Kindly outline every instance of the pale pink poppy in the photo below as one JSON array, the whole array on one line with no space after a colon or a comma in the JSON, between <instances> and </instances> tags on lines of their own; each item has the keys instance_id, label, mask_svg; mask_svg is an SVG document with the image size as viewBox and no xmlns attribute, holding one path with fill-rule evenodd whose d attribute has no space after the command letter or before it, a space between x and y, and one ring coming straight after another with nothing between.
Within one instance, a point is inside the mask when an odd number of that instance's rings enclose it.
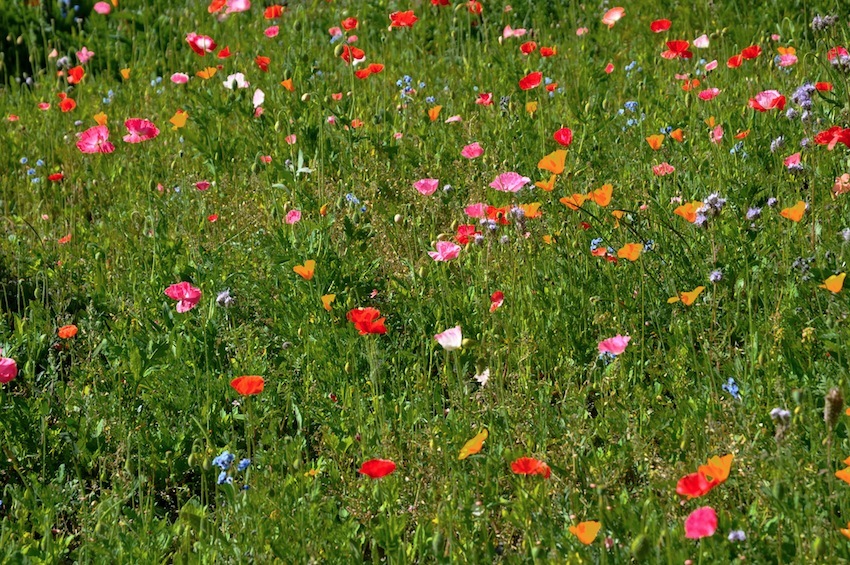
<instances>
[{"instance_id":1,"label":"pale pink poppy","mask_svg":"<svg viewBox=\"0 0 850 565\"><path fill-rule=\"evenodd\" d=\"M784 109L786 102L786 98L782 94L775 90L768 90L759 93L753 98L749 98L749 106L754 109L760 112L765 112L772 109Z\"/></svg>"},{"instance_id":2,"label":"pale pink poppy","mask_svg":"<svg viewBox=\"0 0 850 565\"><path fill-rule=\"evenodd\" d=\"M585 35L589 31L587 27L581 27L576 29L576 35L580 37L581 36Z\"/></svg>"},{"instance_id":3,"label":"pale pink poppy","mask_svg":"<svg viewBox=\"0 0 850 565\"><path fill-rule=\"evenodd\" d=\"M94 4L93 8L95 12L101 15L108 15L111 11L111 5L106 2L101 1Z\"/></svg>"},{"instance_id":4,"label":"pale pink poppy","mask_svg":"<svg viewBox=\"0 0 850 565\"><path fill-rule=\"evenodd\" d=\"M664 176L672 173L676 170L673 166L666 162L663 162L660 164L652 167L653 173L657 176Z\"/></svg>"},{"instance_id":5,"label":"pale pink poppy","mask_svg":"<svg viewBox=\"0 0 850 565\"><path fill-rule=\"evenodd\" d=\"M185 73L178 73L171 74L170 80L175 84L186 84L189 80L189 75Z\"/></svg>"},{"instance_id":6,"label":"pale pink poppy","mask_svg":"<svg viewBox=\"0 0 850 565\"><path fill-rule=\"evenodd\" d=\"M722 140L724 131L721 125L717 125L709 134L710 140L714 143L719 144Z\"/></svg>"},{"instance_id":7,"label":"pale pink poppy","mask_svg":"<svg viewBox=\"0 0 850 565\"><path fill-rule=\"evenodd\" d=\"M297 210L290 210L286 215L285 222L290 225L297 223L301 220L302 216L301 211Z\"/></svg>"},{"instance_id":8,"label":"pale pink poppy","mask_svg":"<svg viewBox=\"0 0 850 565\"><path fill-rule=\"evenodd\" d=\"M717 526L717 514L713 508L706 506L693 511L687 518L685 522L685 534L687 539L698 539L711 536L716 532Z\"/></svg>"},{"instance_id":9,"label":"pale pink poppy","mask_svg":"<svg viewBox=\"0 0 850 565\"><path fill-rule=\"evenodd\" d=\"M0 384L4 384L9 382L17 376L18 371L16 363L14 359L8 358L2 356L2 351L0 351Z\"/></svg>"},{"instance_id":10,"label":"pale pink poppy","mask_svg":"<svg viewBox=\"0 0 850 565\"><path fill-rule=\"evenodd\" d=\"M457 258L461 249L460 246L448 241L437 241L435 247L437 251L429 251L428 254L433 260L441 262L444 261L448 261Z\"/></svg>"},{"instance_id":11,"label":"pale pink poppy","mask_svg":"<svg viewBox=\"0 0 850 565\"><path fill-rule=\"evenodd\" d=\"M525 185L530 182L530 178L522 176L515 172L507 172L498 176L489 186L499 191L516 193Z\"/></svg>"},{"instance_id":12,"label":"pale pink poppy","mask_svg":"<svg viewBox=\"0 0 850 565\"><path fill-rule=\"evenodd\" d=\"M399 132L395 132L393 135L393 138L397 140L399 140L403 138L403 133Z\"/></svg>"},{"instance_id":13,"label":"pale pink poppy","mask_svg":"<svg viewBox=\"0 0 850 565\"><path fill-rule=\"evenodd\" d=\"M717 96L721 91L720 89L716 88L709 88L699 92L698 97L702 100L707 101L711 100Z\"/></svg>"},{"instance_id":14,"label":"pale pink poppy","mask_svg":"<svg viewBox=\"0 0 850 565\"><path fill-rule=\"evenodd\" d=\"M836 195L842 194L850 192L850 174L845 173L838 177L835 178L835 182L832 188L833 193Z\"/></svg>"},{"instance_id":15,"label":"pale pink poppy","mask_svg":"<svg viewBox=\"0 0 850 565\"><path fill-rule=\"evenodd\" d=\"M467 215L472 218L483 218L486 214L487 205L483 203L478 203L467 206L464 211Z\"/></svg>"},{"instance_id":16,"label":"pale pink poppy","mask_svg":"<svg viewBox=\"0 0 850 565\"><path fill-rule=\"evenodd\" d=\"M602 22L609 27L609 29L613 27L625 14L625 9L621 7L615 7L607 11L602 18Z\"/></svg>"},{"instance_id":17,"label":"pale pink poppy","mask_svg":"<svg viewBox=\"0 0 850 565\"><path fill-rule=\"evenodd\" d=\"M109 132L107 126L98 125L90 128L80 134L80 138L76 144L77 148L84 153L109 153L113 152L115 148L113 144L108 141Z\"/></svg>"},{"instance_id":18,"label":"pale pink poppy","mask_svg":"<svg viewBox=\"0 0 850 565\"><path fill-rule=\"evenodd\" d=\"M254 108L259 108L263 104L265 100L265 96L264 92L260 89L256 89L252 97L252 101Z\"/></svg>"},{"instance_id":19,"label":"pale pink poppy","mask_svg":"<svg viewBox=\"0 0 850 565\"><path fill-rule=\"evenodd\" d=\"M619 334L613 337L604 340L598 343L598 350L600 354L604 353L608 353L615 356L624 352L630 340L630 336L623 336Z\"/></svg>"},{"instance_id":20,"label":"pale pink poppy","mask_svg":"<svg viewBox=\"0 0 850 565\"><path fill-rule=\"evenodd\" d=\"M205 181L200 181L194 184L199 191L204 191L208 190L211 186L211 182L203 180Z\"/></svg>"},{"instance_id":21,"label":"pale pink poppy","mask_svg":"<svg viewBox=\"0 0 850 565\"><path fill-rule=\"evenodd\" d=\"M264 108L260 106L260 107L255 108L254 113L254 117L257 118L264 114Z\"/></svg>"},{"instance_id":22,"label":"pale pink poppy","mask_svg":"<svg viewBox=\"0 0 850 565\"><path fill-rule=\"evenodd\" d=\"M424 178L426 179L421 179L413 183L414 188L419 192L424 195L430 195L434 193L438 188L439 180L431 178Z\"/></svg>"},{"instance_id":23,"label":"pale pink poppy","mask_svg":"<svg viewBox=\"0 0 850 565\"><path fill-rule=\"evenodd\" d=\"M447 118L444 123L458 123L462 121L462 117L459 115L454 115Z\"/></svg>"},{"instance_id":24,"label":"pale pink poppy","mask_svg":"<svg viewBox=\"0 0 850 565\"><path fill-rule=\"evenodd\" d=\"M792 66L797 63L798 59L796 55L788 53L789 54L783 54L778 56L778 66L783 67L787 67Z\"/></svg>"},{"instance_id":25,"label":"pale pink poppy","mask_svg":"<svg viewBox=\"0 0 850 565\"><path fill-rule=\"evenodd\" d=\"M341 28L336 26L328 29L328 33L332 36L332 38L342 37L343 33Z\"/></svg>"},{"instance_id":26,"label":"pale pink poppy","mask_svg":"<svg viewBox=\"0 0 850 565\"><path fill-rule=\"evenodd\" d=\"M292 145L296 143L297 142L297 138L296 134L290 134L285 137L285 142L290 145Z\"/></svg>"},{"instance_id":27,"label":"pale pink poppy","mask_svg":"<svg viewBox=\"0 0 850 565\"><path fill-rule=\"evenodd\" d=\"M358 41L358 36L356 35L350 35L346 40L347 43L352 44Z\"/></svg>"},{"instance_id":28,"label":"pale pink poppy","mask_svg":"<svg viewBox=\"0 0 850 565\"><path fill-rule=\"evenodd\" d=\"M250 0L227 0L227 7L225 11L225 14L235 13L248 11L251 6Z\"/></svg>"},{"instance_id":29,"label":"pale pink poppy","mask_svg":"<svg viewBox=\"0 0 850 565\"><path fill-rule=\"evenodd\" d=\"M202 293L200 289L192 285L188 282L182 282L169 286L164 292L168 297L178 301L176 308L178 313L184 313L194 308L198 303L201 297Z\"/></svg>"},{"instance_id":30,"label":"pale pink poppy","mask_svg":"<svg viewBox=\"0 0 850 565\"><path fill-rule=\"evenodd\" d=\"M130 118L125 121L124 125L128 129L129 134L124 136L123 140L128 143L138 143L155 138L159 135L160 131L153 123L146 119L136 118Z\"/></svg>"},{"instance_id":31,"label":"pale pink poppy","mask_svg":"<svg viewBox=\"0 0 850 565\"><path fill-rule=\"evenodd\" d=\"M503 33L502 37L506 39L512 37L523 37L526 33L526 29L521 28L517 29L513 29L508 25L503 29Z\"/></svg>"},{"instance_id":32,"label":"pale pink poppy","mask_svg":"<svg viewBox=\"0 0 850 565\"><path fill-rule=\"evenodd\" d=\"M87 63L95 54L94 52L90 51L84 46L80 51L76 52L77 59L81 65Z\"/></svg>"},{"instance_id":33,"label":"pale pink poppy","mask_svg":"<svg viewBox=\"0 0 850 565\"><path fill-rule=\"evenodd\" d=\"M674 77L677 80L686 80L690 77L689 73L684 73L686 74L675 74Z\"/></svg>"},{"instance_id":34,"label":"pale pink poppy","mask_svg":"<svg viewBox=\"0 0 850 565\"><path fill-rule=\"evenodd\" d=\"M704 34L697 38L693 42L693 47L701 49L709 47L709 40L708 35Z\"/></svg>"},{"instance_id":35,"label":"pale pink poppy","mask_svg":"<svg viewBox=\"0 0 850 565\"><path fill-rule=\"evenodd\" d=\"M269 155L264 155L260 157L260 160L265 164L270 164L272 161L272 157Z\"/></svg>"},{"instance_id":36,"label":"pale pink poppy","mask_svg":"<svg viewBox=\"0 0 850 565\"><path fill-rule=\"evenodd\" d=\"M713 60L705 65L704 69L708 72L715 70L717 68L718 64L717 60Z\"/></svg>"},{"instance_id":37,"label":"pale pink poppy","mask_svg":"<svg viewBox=\"0 0 850 565\"><path fill-rule=\"evenodd\" d=\"M461 152L462 156L468 159L474 159L480 156L485 152L478 142L475 142L464 147Z\"/></svg>"},{"instance_id":38,"label":"pale pink poppy","mask_svg":"<svg viewBox=\"0 0 850 565\"><path fill-rule=\"evenodd\" d=\"M461 348L462 344L462 333L461 326L458 325L453 328L448 329L441 333L435 335L434 338L446 351L453 351Z\"/></svg>"},{"instance_id":39,"label":"pale pink poppy","mask_svg":"<svg viewBox=\"0 0 850 565\"><path fill-rule=\"evenodd\" d=\"M773 41L779 41L781 38L782 37L778 34L773 34L772 33L771 38Z\"/></svg>"},{"instance_id":40,"label":"pale pink poppy","mask_svg":"<svg viewBox=\"0 0 850 565\"><path fill-rule=\"evenodd\" d=\"M265 29L264 32L265 35L270 38L273 38L277 36L279 32L279 26L275 25L276 26L271 26Z\"/></svg>"},{"instance_id":41,"label":"pale pink poppy","mask_svg":"<svg viewBox=\"0 0 850 565\"><path fill-rule=\"evenodd\" d=\"M801 163L801 153L797 152L789 156L784 159L784 165L790 169L799 167Z\"/></svg>"}]
</instances>

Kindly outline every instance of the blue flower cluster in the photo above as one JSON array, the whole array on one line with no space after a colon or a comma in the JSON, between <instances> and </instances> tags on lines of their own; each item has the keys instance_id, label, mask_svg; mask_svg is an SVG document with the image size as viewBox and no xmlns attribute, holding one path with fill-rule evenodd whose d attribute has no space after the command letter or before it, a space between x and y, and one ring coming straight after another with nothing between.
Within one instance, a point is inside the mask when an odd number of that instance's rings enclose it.
<instances>
[{"instance_id":1,"label":"blue flower cluster","mask_svg":"<svg viewBox=\"0 0 850 565\"><path fill-rule=\"evenodd\" d=\"M212 460L212 465L219 467L221 471L220 472L217 480L217 484L233 484L234 477L228 472L235 460L235 455L226 450ZM251 460L247 458L243 458L237 463L236 472L243 472L247 470L250 465ZM247 484L242 488L247 490Z\"/></svg>"}]
</instances>

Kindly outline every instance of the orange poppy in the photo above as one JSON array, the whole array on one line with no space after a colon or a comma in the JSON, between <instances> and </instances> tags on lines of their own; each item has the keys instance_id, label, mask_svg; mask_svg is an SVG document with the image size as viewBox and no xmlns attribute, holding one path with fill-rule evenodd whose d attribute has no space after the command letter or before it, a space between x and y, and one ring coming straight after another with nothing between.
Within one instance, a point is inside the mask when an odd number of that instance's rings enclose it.
<instances>
[{"instance_id":1,"label":"orange poppy","mask_svg":"<svg viewBox=\"0 0 850 565\"><path fill-rule=\"evenodd\" d=\"M125 68L120 70L121 77L125 80L129 80L131 72L131 68Z\"/></svg>"},{"instance_id":2,"label":"orange poppy","mask_svg":"<svg viewBox=\"0 0 850 565\"><path fill-rule=\"evenodd\" d=\"M522 457L511 463L511 469L513 473L523 475L540 475L548 479L551 475L551 470L547 464L534 458Z\"/></svg>"},{"instance_id":3,"label":"orange poppy","mask_svg":"<svg viewBox=\"0 0 850 565\"><path fill-rule=\"evenodd\" d=\"M280 84L285 88L285 89L291 92L295 91L294 90L294 87L293 80L291 78L283 80Z\"/></svg>"},{"instance_id":4,"label":"orange poppy","mask_svg":"<svg viewBox=\"0 0 850 565\"><path fill-rule=\"evenodd\" d=\"M702 205L702 201L691 201L693 202L686 203L678 207L674 210L674 214L681 216L689 222L692 223L696 222L697 211Z\"/></svg>"},{"instance_id":5,"label":"orange poppy","mask_svg":"<svg viewBox=\"0 0 850 565\"><path fill-rule=\"evenodd\" d=\"M800 200L792 207L784 209L780 211L780 215L785 218L795 222L799 222L802 218L805 212L807 207L804 201Z\"/></svg>"},{"instance_id":6,"label":"orange poppy","mask_svg":"<svg viewBox=\"0 0 850 565\"><path fill-rule=\"evenodd\" d=\"M72 338L77 335L78 331L78 326L71 324L63 326L58 329L58 337L62 339L68 339Z\"/></svg>"},{"instance_id":7,"label":"orange poppy","mask_svg":"<svg viewBox=\"0 0 850 565\"><path fill-rule=\"evenodd\" d=\"M620 258L627 259L633 262L638 259L643 249L643 245L639 243L626 243L623 247L619 249L617 253L617 257Z\"/></svg>"},{"instance_id":8,"label":"orange poppy","mask_svg":"<svg viewBox=\"0 0 850 565\"><path fill-rule=\"evenodd\" d=\"M566 206L571 210L576 210L581 207L584 202L587 199L586 195L576 193L569 197L562 197L559 201Z\"/></svg>"},{"instance_id":9,"label":"orange poppy","mask_svg":"<svg viewBox=\"0 0 850 565\"><path fill-rule=\"evenodd\" d=\"M485 428L464 444L459 453L458 460L463 460L470 456L478 453L482 450L484 441L488 438L489 434L488 430Z\"/></svg>"},{"instance_id":10,"label":"orange poppy","mask_svg":"<svg viewBox=\"0 0 850 565\"><path fill-rule=\"evenodd\" d=\"M587 198L591 200L601 207L605 207L609 205L611 201L613 188L611 184L606 184L601 187L587 194Z\"/></svg>"},{"instance_id":11,"label":"orange poppy","mask_svg":"<svg viewBox=\"0 0 850 565\"><path fill-rule=\"evenodd\" d=\"M527 204L522 204L519 206L525 213L525 217L529 219L533 219L541 217L543 215L540 211L541 203L539 202L535 202Z\"/></svg>"},{"instance_id":12,"label":"orange poppy","mask_svg":"<svg viewBox=\"0 0 850 565\"><path fill-rule=\"evenodd\" d=\"M850 523L848 523L848 526L845 530L844 528L840 529L840 531L845 537L850 538Z\"/></svg>"},{"instance_id":13,"label":"orange poppy","mask_svg":"<svg viewBox=\"0 0 850 565\"><path fill-rule=\"evenodd\" d=\"M688 292L684 292L680 293L677 297L671 297L666 301L671 304L680 301L684 304L688 306L692 305L695 301L698 296L705 290L705 286L698 286L693 290Z\"/></svg>"},{"instance_id":14,"label":"orange poppy","mask_svg":"<svg viewBox=\"0 0 850 565\"><path fill-rule=\"evenodd\" d=\"M819 289L820 288L826 289L833 293L837 293L841 291L843 287L844 281L847 273L839 273L841 274L831 276L826 279L822 285L819 285Z\"/></svg>"},{"instance_id":15,"label":"orange poppy","mask_svg":"<svg viewBox=\"0 0 850 565\"><path fill-rule=\"evenodd\" d=\"M241 376L233 379L230 384L232 388L241 395L246 396L260 394L264 388L264 378L260 376Z\"/></svg>"},{"instance_id":16,"label":"orange poppy","mask_svg":"<svg viewBox=\"0 0 850 565\"><path fill-rule=\"evenodd\" d=\"M662 146L664 138L664 134L655 134L646 138L646 140L652 149L656 151L660 149Z\"/></svg>"},{"instance_id":17,"label":"orange poppy","mask_svg":"<svg viewBox=\"0 0 850 565\"><path fill-rule=\"evenodd\" d=\"M539 181L535 182L535 186L545 191L550 192L554 189L554 185L559 175L554 174L550 176L549 181Z\"/></svg>"},{"instance_id":18,"label":"orange poppy","mask_svg":"<svg viewBox=\"0 0 850 565\"><path fill-rule=\"evenodd\" d=\"M538 164L538 168L543 169L557 175L563 173L565 166L565 159L567 155L567 150L557 150L543 157Z\"/></svg>"},{"instance_id":19,"label":"orange poppy","mask_svg":"<svg viewBox=\"0 0 850 565\"><path fill-rule=\"evenodd\" d=\"M849 467L836 472L835 471L835 476L840 479L848 483L850 483L850 467Z\"/></svg>"},{"instance_id":20,"label":"orange poppy","mask_svg":"<svg viewBox=\"0 0 850 565\"><path fill-rule=\"evenodd\" d=\"M576 536L581 543L588 545L594 541L601 528L601 523L597 521L586 521L580 523L575 526L570 526L569 531Z\"/></svg>"},{"instance_id":21,"label":"orange poppy","mask_svg":"<svg viewBox=\"0 0 850 565\"><path fill-rule=\"evenodd\" d=\"M185 126L186 122L188 118L188 112L181 110L177 110L175 114L169 121L173 126L173 130L176 130Z\"/></svg>"},{"instance_id":22,"label":"orange poppy","mask_svg":"<svg viewBox=\"0 0 850 565\"><path fill-rule=\"evenodd\" d=\"M200 71L196 72L196 76L204 80L207 80L211 78L215 75L217 71L217 67L208 67Z\"/></svg>"},{"instance_id":23,"label":"orange poppy","mask_svg":"<svg viewBox=\"0 0 850 565\"><path fill-rule=\"evenodd\" d=\"M321 297L322 304L324 309L328 311L332 311L332 304L335 300L336 297L335 294L326 294Z\"/></svg>"},{"instance_id":24,"label":"orange poppy","mask_svg":"<svg viewBox=\"0 0 850 565\"><path fill-rule=\"evenodd\" d=\"M698 467L698 472L702 474L708 479L712 481L716 481L720 484L726 481L730 472L732 462L734 458L734 454L728 454L722 457L716 456L709 458L707 464Z\"/></svg>"},{"instance_id":25,"label":"orange poppy","mask_svg":"<svg viewBox=\"0 0 850 565\"><path fill-rule=\"evenodd\" d=\"M102 112L98 112L100 113L94 115L93 117L95 121L98 125L105 125L107 124L107 120L108 118L106 114Z\"/></svg>"},{"instance_id":26,"label":"orange poppy","mask_svg":"<svg viewBox=\"0 0 850 565\"><path fill-rule=\"evenodd\" d=\"M308 260L302 265L297 265L293 267L293 271L298 274L304 279L309 281L313 278L316 264L315 260Z\"/></svg>"},{"instance_id":27,"label":"orange poppy","mask_svg":"<svg viewBox=\"0 0 850 565\"><path fill-rule=\"evenodd\" d=\"M439 116L442 106L438 105L431 107L428 111L428 115L430 119L432 122L437 120Z\"/></svg>"},{"instance_id":28,"label":"orange poppy","mask_svg":"<svg viewBox=\"0 0 850 565\"><path fill-rule=\"evenodd\" d=\"M683 130L680 128L678 128L669 133L670 137L680 143L684 140L683 134Z\"/></svg>"}]
</instances>

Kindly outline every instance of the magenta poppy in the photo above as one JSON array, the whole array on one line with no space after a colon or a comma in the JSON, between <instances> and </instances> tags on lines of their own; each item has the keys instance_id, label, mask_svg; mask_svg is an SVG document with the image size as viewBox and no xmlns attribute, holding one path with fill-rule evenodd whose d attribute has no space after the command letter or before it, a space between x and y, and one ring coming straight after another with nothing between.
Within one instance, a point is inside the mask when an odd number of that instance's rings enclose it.
<instances>
[{"instance_id":1,"label":"magenta poppy","mask_svg":"<svg viewBox=\"0 0 850 565\"><path fill-rule=\"evenodd\" d=\"M16 363L14 359L3 357L0 351L0 384L4 384L9 382L17 376L18 371Z\"/></svg>"},{"instance_id":2,"label":"magenta poppy","mask_svg":"<svg viewBox=\"0 0 850 565\"><path fill-rule=\"evenodd\" d=\"M188 282L181 282L170 286L164 291L168 297L178 301L176 309L178 313L184 313L194 308L200 300L202 293L200 289L192 285Z\"/></svg>"},{"instance_id":3,"label":"magenta poppy","mask_svg":"<svg viewBox=\"0 0 850 565\"><path fill-rule=\"evenodd\" d=\"M706 506L693 511L687 518L685 522L685 534L687 539L698 539L711 536L716 532L717 526L717 514L713 508Z\"/></svg>"},{"instance_id":4,"label":"magenta poppy","mask_svg":"<svg viewBox=\"0 0 850 565\"><path fill-rule=\"evenodd\" d=\"M115 148L113 144L108 141L109 133L107 126L99 125L90 128L80 134L80 137L76 144L77 148L83 153L109 153L113 152Z\"/></svg>"},{"instance_id":5,"label":"magenta poppy","mask_svg":"<svg viewBox=\"0 0 850 565\"><path fill-rule=\"evenodd\" d=\"M155 138L159 135L160 131L153 123L146 119L138 118L130 118L125 121L125 125L129 133L122 138L126 143L138 143Z\"/></svg>"}]
</instances>

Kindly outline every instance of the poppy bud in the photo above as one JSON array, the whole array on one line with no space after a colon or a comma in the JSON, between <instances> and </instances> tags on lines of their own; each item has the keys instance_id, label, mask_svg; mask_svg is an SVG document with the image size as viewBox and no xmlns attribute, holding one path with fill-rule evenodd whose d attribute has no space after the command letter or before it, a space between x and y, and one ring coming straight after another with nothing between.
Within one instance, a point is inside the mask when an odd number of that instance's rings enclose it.
<instances>
[{"instance_id":1,"label":"poppy bud","mask_svg":"<svg viewBox=\"0 0 850 565\"><path fill-rule=\"evenodd\" d=\"M812 544L812 554L816 561L817 560L825 556L825 544L822 537L816 537Z\"/></svg>"},{"instance_id":2,"label":"poppy bud","mask_svg":"<svg viewBox=\"0 0 850 565\"><path fill-rule=\"evenodd\" d=\"M467 347L475 344L475 340L468 338L464 338L461 343L463 349Z\"/></svg>"},{"instance_id":3,"label":"poppy bud","mask_svg":"<svg viewBox=\"0 0 850 565\"><path fill-rule=\"evenodd\" d=\"M350 373L350 363L348 362L346 362L344 366L344 369L345 373Z\"/></svg>"},{"instance_id":4,"label":"poppy bud","mask_svg":"<svg viewBox=\"0 0 850 565\"><path fill-rule=\"evenodd\" d=\"M311 97L310 93L304 93L301 97L301 101L303 102L307 102L310 101Z\"/></svg>"},{"instance_id":5,"label":"poppy bud","mask_svg":"<svg viewBox=\"0 0 850 565\"><path fill-rule=\"evenodd\" d=\"M196 455L194 451L188 458L188 463L190 467L194 467L196 462Z\"/></svg>"},{"instance_id":6,"label":"poppy bud","mask_svg":"<svg viewBox=\"0 0 850 565\"><path fill-rule=\"evenodd\" d=\"M401 223L402 219L403 219L401 215L402 214L396 214L394 217L394 222L397 223Z\"/></svg>"},{"instance_id":7,"label":"poppy bud","mask_svg":"<svg viewBox=\"0 0 850 565\"><path fill-rule=\"evenodd\" d=\"M420 278L424 278L424 267L420 267L418 271L418 275Z\"/></svg>"},{"instance_id":8,"label":"poppy bud","mask_svg":"<svg viewBox=\"0 0 850 565\"><path fill-rule=\"evenodd\" d=\"M342 54L343 50L343 44L338 44L335 48L334 52L334 56L339 58Z\"/></svg>"},{"instance_id":9,"label":"poppy bud","mask_svg":"<svg viewBox=\"0 0 850 565\"><path fill-rule=\"evenodd\" d=\"M210 469L211 465L211 461L209 457L210 456L206 456L203 461L202 466L203 470L207 471Z\"/></svg>"}]
</instances>

